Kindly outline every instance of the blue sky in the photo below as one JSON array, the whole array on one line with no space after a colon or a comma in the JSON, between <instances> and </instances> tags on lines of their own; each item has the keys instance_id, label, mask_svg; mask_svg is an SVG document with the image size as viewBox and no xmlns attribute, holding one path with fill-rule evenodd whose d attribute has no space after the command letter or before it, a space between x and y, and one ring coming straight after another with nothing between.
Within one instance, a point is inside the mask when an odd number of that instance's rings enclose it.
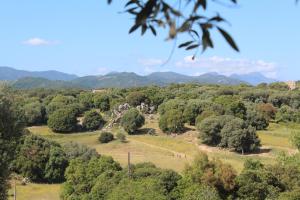
<instances>
[{"instance_id":1,"label":"blue sky","mask_svg":"<svg viewBox=\"0 0 300 200\"><path fill-rule=\"evenodd\" d=\"M165 42L166 32L160 31L158 37L153 37L150 33L141 38L139 32L128 36L128 30L132 23L131 17L121 13L125 1L115 0L111 6L106 5L106 0L42 0L0 0L0 66L11 66L19 69L32 70L47 70L51 69L81 75L88 75L104 74L110 71L131 71L141 74L147 74L156 71L172 71L192 75L215 71L223 74L260 72L268 76L283 80L292 79L300 79L300 5L295 5L294 0L240 0L239 7L231 8L215 5L208 7L213 11L219 11L232 25L223 25L233 36L241 49L240 53L233 52L217 33L213 34L216 44L216 48L199 55L194 62L190 58L192 53L177 49L168 64L162 65L169 56L174 42Z\"/></svg>"}]
</instances>

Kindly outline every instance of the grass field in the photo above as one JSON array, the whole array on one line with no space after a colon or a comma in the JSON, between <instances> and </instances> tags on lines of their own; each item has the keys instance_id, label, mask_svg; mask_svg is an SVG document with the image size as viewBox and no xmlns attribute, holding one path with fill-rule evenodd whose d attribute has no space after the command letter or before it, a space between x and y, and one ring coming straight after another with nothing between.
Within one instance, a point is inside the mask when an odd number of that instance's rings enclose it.
<instances>
[{"instance_id":1,"label":"grass field","mask_svg":"<svg viewBox=\"0 0 300 200\"><path fill-rule=\"evenodd\" d=\"M18 181L16 185L17 196L17 200L59 200L60 184L55 184L51 185L47 184L29 184L25 186L22 186ZM9 200L12 200L13 198L13 190L10 190L9 193Z\"/></svg>"},{"instance_id":2,"label":"grass field","mask_svg":"<svg viewBox=\"0 0 300 200\"><path fill-rule=\"evenodd\" d=\"M157 116L152 119L147 119L142 131L150 128L155 130L156 136L148 135L137 135L127 136L127 142L123 143L116 141L106 144L101 144L97 141L100 131L93 132L66 134L59 134L53 133L47 126L31 127L28 129L34 134L40 135L56 141L62 144L72 141L84 144L96 149L100 154L112 156L116 160L126 167L127 162L127 153L131 151L131 159L133 163L144 162L151 162L162 168L172 169L178 172L182 171L187 163L191 162L195 154L200 151L206 152L211 159L217 159L230 164L239 172L242 170L244 161L249 157L261 160L263 163L270 164L274 163L276 152L281 151L293 152L296 150L290 145L289 136L293 130L300 130L300 125L290 124L271 124L267 130L259 131L258 134L261 140L263 152L259 154L243 155L217 148L207 146L200 144L196 137L197 131L192 127L188 127L189 129L185 134L177 136L168 136L164 134L158 129ZM17 186L19 196L18 199L23 200L32 199L30 200L40 199L38 200L58 199L59 185L46 185L30 184L29 186ZM112 130L114 133L117 129Z\"/></svg>"}]
</instances>

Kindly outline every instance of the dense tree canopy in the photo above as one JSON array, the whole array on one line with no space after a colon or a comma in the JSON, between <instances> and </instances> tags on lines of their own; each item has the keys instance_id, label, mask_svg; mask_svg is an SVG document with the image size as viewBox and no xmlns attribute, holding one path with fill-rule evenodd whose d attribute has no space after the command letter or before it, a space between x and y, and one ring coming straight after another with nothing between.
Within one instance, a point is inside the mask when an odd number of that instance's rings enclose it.
<instances>
[{"instance_id":1,"label":"dense tree canopy","mask_svg":"<svg viewBox=\"0 0 300 200\"><path fill-rule=\"evenodd\" d=\"M50 141L38 136L28 135L23 138L23 141L19 148L18 155L15 162L15 167L16 171L29 179L34 182L39 182L54 183L63 182L64 178L64 171L67 166L68 162L67 158L61 146L57 143Z\"/></svg>"},{"instance_id":2,"label":"dense tree canopy","mask_svg":"<svg viewBox=\"0 0 300 200\"><path fill-rule=\"evenodd\" d=\"M64 133L68 133L76 130L77 126L77 119L75 114L73 110L69 108L65 108L67 109L61 109L57 110L49 116L48 123L49 128L50 128L55 132Z\"/></svg>"},{"instance_id":3,"label":"dense tree canopy","mask_svg":"<svg viewBox=\"0 0 300 200\"><path fill-rule=\"evenodd\" d=\"M8 179L10 172L9 168L11 161L15 158L15 153L19 138L22 134L23 130L23 124L16 115L16 109L10 100L6 97L0 92L0 148L0 199L7 199Z\"/></svg>"},{"instance_id":4,"label":"dense tree canopy","mask_svg":"<svg viewBox=\"0 0 300 200\"><path fill-rule=\"evenodd\" d=\"M96 130L103 127L104 123L104 121L102 117L98 112L94 110L89 110L91 111L87 111L84 115L84 118L82 124L83 128L86 130L91 130L89 131Z\"/></svg>"}]
</instances>

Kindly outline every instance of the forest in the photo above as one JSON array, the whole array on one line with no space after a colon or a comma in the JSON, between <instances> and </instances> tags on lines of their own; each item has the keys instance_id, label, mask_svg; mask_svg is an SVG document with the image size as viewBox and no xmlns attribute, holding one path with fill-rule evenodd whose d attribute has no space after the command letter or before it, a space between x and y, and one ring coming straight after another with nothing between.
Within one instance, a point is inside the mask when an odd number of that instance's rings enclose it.
<instances>
[{"instance_id":1,"label":"forest","mask_svg":"<svg viewBox=\"0 0 300 200\"><path fill-rule=\"evenodd\" d=\"M99 200L103 199L114 200L146 200L151 199L160 200L201 200L236 199L259 200L269 199L292 200L300 199L300 89L291 90L283 81L269 84L264 83L254 86L243 84L235 86L199 84L172 84L163 87L153 86L120 89L116 88L101 89L92 91L79 89L40 89L18 90L3 84L0 90L0 167L0 199L12 198L16 182L20 191L33 185L50 188L44 193L59 193L59 199L67 200L88 199ZM51 186L58 186L59 190L51 191ZM128 152L133 159L128 162Z\"/></svg>"}]
</instances>

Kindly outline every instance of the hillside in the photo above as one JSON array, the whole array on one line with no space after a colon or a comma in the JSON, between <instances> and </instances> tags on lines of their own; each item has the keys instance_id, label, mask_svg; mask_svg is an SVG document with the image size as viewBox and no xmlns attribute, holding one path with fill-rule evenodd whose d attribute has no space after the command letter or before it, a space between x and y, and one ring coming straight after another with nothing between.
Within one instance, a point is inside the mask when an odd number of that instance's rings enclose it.
<instances>
[{"instance_id":1,"label":"hillside","mask_svg":"<svg viewBox=\"0 0 300 200\"><path fill-rule=\"evenodd\" d=\"M257 85L261 83L269 83L267 84L274 82L278 81L277 80L269 78L268 78L264 76L260 73L255 72L255 73L244 74L242 75L234 74L230 76L232 78L247 82L253 85Z\"/></svg>"},{"instance_id":2,"label":"hillside","mask_svg":"<svg viewBox=\"0 0 300 200\"><path fill-rule=\"evenodd\" d=\"M88 89L103 88L123 88L138 87L152 85L165 86L172 83L193 83L191 82L206 84L216 84L233 85L237 85L245 82L214 73L210 73L197 76L188 76L179 74L172 72L158 72L145 76L138 75L132 72L122 72L120 73L110 73L106 75L96 76L88 76L77 78L73 80L69 81L57 81L49 80L44 78L28 77L20 79L13 83L13 87L20 89L40 88L44 87L49 88L57 88L62 87L66 88L73 87Z\"/></svg>"},{"instance_id":3,"label":"hillside","mask_svg":"<svg viewBox=\"0 0 300 200\"><path fill-rule=\"evenodd\" d=\"M63 88L83 88L79 85L77 85L71 82L64 81L58 80L55 81L46 79L45 78L29 77L25 77L27 78L22 78L12 83L12 86L17 89L23 89L42 88L56 89Z\"/></svg>"},{"instance_id":4,"label":"hillside","mask_svg":"<svg viewBox=\"0 0 300 200\"><path fill-rule=\"evenodd\" d=\"M57 71L52 70L46 71L31 71L19 70L9 67L0 67L0 80L7 80L12 81L17 80L21 78L30 77L36 77L43 78L51 80L58 80L69 81L74 79L78 77L75 75L65 73Z\"/></svg>"}]
</instances>

